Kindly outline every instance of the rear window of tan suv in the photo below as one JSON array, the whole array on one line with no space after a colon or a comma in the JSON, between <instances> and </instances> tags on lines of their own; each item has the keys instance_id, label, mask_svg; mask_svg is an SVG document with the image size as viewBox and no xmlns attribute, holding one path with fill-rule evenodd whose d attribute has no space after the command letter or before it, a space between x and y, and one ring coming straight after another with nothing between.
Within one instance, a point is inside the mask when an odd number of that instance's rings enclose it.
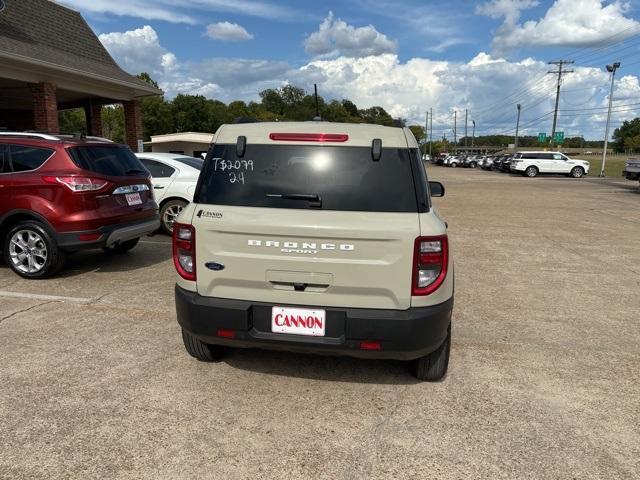
<instances>
[{"instance_id":1,"label":"rear window of tan suv","mask_svg":"<svg viewBox=\"0 0 640 480\"><path fill-rule=\"evenodd\" d=\"M409 149L383 148L381 161L372 161L371 147L345 147L310 145L247 145L244 156L240 159L236 153L236 145L217 144L209 154L201 175L195 198L195 203L254 207L333 210L342 211L409 212L418 211L411 161L411 155Z\"/></svg>"}]
</instances>

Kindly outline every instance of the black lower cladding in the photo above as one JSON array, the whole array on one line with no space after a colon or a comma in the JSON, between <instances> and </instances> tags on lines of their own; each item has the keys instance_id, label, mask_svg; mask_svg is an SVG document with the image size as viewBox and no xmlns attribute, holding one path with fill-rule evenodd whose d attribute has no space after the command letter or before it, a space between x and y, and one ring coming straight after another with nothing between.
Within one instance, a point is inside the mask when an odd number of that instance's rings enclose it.
<instances>
[{"instance_id":1,"label":"black lower cladding","mask_svg":"<svg viewBox=\"0 0 640 480\"><path fill-rule=\"evenodd\" d=\"M58 245L62 250L71 252L76 251L99 248L112 245L121 242L145 236L154 232L160 227L160 217L158 213L155 213L146 217L136 221L126 223L104 226L96 230L58 233L53 234ZM97 240L89 241L84 241L80 240L80 235L92 235L90 234L101 235Z\"/></svg>"},{"instance_id":2,"label":"black lower cladding","mask_svg":"<svg viewBox=\"0 0 640 480\"><path fill-rule=\"evenodd\" d=\"M427 307L417 307L404 310L392 310L326 307L326 318L325 337L320 337L275 333L271 332L271 315L273 304L204 297L175 285L176 308L178 323L188 332L207 343L237 347L258 348L370 358L409 360L421 357L437 349L446 338L453 308L453 298L441 304ZM363 341L378 341L381 345L381 350L362 350L359 345ZM234 339L219 337L217 333L219 329L229 329L235 332ZM289 305L277 305L286 307L312 308L308 306Z\"/></svg>"}]
</instances>

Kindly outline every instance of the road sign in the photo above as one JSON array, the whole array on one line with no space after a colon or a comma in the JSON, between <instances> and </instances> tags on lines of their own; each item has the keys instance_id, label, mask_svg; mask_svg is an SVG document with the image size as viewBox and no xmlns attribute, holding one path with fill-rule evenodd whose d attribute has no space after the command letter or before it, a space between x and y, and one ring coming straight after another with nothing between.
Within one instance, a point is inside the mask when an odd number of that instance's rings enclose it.
<instances>
[{"instance_id":1,"label":"road sign","mask_svg":"<svg viewBox=\"0 0 640 480\"><path fill-rule=\"evenodd\" d=\"M554 142L559 144L563 142L564 138L564 132L562 131L557 131L559 132L555 132Z\"/></svg>"},{"instance_id":2,"label":"road sign","mask_svg":"<svg viewBox=\"0 0 640 480\"><path fill-rule=\"evenodd\" d=\"M539 133L538 136L538 142L543 143L545 143L547 138L547 137L546 133Z\"/></svg>"}]
</instances>

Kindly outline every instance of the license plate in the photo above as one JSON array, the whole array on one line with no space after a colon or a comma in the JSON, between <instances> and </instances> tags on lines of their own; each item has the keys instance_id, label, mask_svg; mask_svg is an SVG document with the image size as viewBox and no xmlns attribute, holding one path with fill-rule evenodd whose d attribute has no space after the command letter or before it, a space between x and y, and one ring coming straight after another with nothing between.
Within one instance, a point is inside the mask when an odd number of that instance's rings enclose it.
<instances>
[{"instance_id":1,"label":"license plate","mask_svg":"<svg viewBox=\"0 0 640 480\"><path fill-rule=\"evenodd\" d=\"M325 336L326 314L326 310L318 310L280 307L272 307L272 332L312 336Z\"/></svg>"},{"instance_id":2,"label":"license plate","mask_svg":"<svg viewBox=\"0 0 640 480\"><path fill-rule=\"evenodd\" d=\"M127 203L131 206L138 205L142 204L140 193L129 193L125 195Z\"/></svg>"}]
</instances>

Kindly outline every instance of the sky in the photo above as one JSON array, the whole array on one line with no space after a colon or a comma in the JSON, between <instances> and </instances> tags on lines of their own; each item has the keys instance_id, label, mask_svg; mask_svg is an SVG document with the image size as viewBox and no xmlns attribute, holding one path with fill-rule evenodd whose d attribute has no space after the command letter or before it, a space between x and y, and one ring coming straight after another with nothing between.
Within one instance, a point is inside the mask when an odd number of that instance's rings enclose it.
<instances>
[{"instance_id":1,"label":"sky","mask_svg":"<svg viewBox=\"0 0 640 480\"><path fill-rule=\"evenodd\" d=\"M603 139L611 77L604 67L618 60L622 65L616 73L613 101L612 129L640 114L640 0L625 1L575 0L449 0L418 1L364 0L314 2L303 0L124 0L58 0L63 4L80 11L116 61L132 75L146 71L157 81L169 99L180 93L197 94L227 102L235 100L259 100L259 91L293 84L311 92L317 82L320 94L327 99L351 99L360 109L380 104L393 116L406 118L409 124L424 124L426 110L433 108L433 137L453 138L454 110L457 117L457 134L463 135L466 109L470 136L474 120L477 134L514 134L518 103L521 107L520 133L532 135L551 132L557 76L548 72L557 68L548 61L573 60L572 71L563 76L558 127L567 136L582 135L587 139Z\"/></svg>"}]
</instances>

